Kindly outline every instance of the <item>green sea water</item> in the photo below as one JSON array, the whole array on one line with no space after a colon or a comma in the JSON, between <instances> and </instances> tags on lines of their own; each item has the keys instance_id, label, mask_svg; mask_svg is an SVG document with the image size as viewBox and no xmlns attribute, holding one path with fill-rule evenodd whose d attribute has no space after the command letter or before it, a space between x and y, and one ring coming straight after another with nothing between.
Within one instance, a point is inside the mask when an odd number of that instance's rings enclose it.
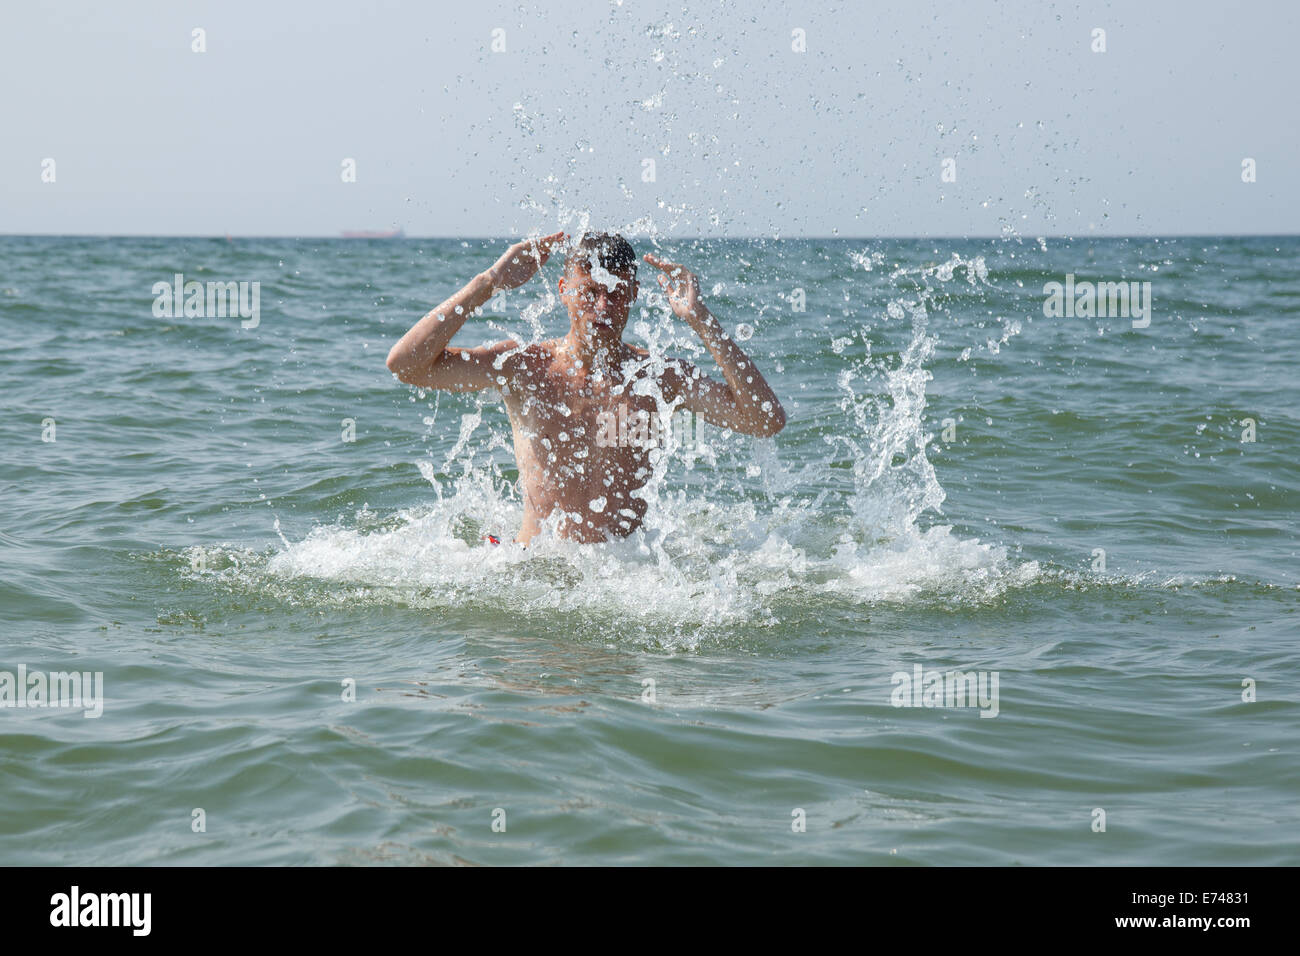
<instances>
[{"instance_id":1,"label":"green sea water","mask_svg":"<svg viewBox=\"0 0 1300 956\"><path fill-rule=\"evenodd\" d=\"M759 440L708 429L660 463L646 531L623 543L585 547L548 539L527 550L482 545L482 534L513 535L521 514L507 420L496 396L418 393L385 370L387 349L418 317L491 262L506 240L1 239L0 673L102 672L102 709L0 706L0 864L1300 864L1298 577L1300 240L1295 238L667 241L657 248L699 272L706 301L780 394L790 421L776 438ZM567 330L554 265L465 324L457 343L554 337ZM259 283L257 317L155 315L155 286L180 272L186 280ZM1044 285L1089 282L1150 282L1150 319L1044 314ZM644 295L628 326L627 340L712 366L692 332ZM983 704L903 694L918 666L925 682L954 671L981 675L997 698Z\"/></svg>"}]
</instances>

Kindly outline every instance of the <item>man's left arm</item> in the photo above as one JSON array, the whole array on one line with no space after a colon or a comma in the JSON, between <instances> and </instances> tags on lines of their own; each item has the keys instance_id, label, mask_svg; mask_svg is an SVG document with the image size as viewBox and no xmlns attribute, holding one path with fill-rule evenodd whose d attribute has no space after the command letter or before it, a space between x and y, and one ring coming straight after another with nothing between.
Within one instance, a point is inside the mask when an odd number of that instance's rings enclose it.
<instances>
[{"instance_id":1,"label":"man's left arm","mask_svg":"<svg viewBox=\"0 0 1300 956\"><path fill-rule=\"evenodd\" d=\"M772 437L784 427L786 420L785 412L779 400L751 359L723 329L701 300L697 277L680 265L662 260L647 254L644 260L664 272L659 281L675 314L688 323L700 338L721 370L726 381L725 385L707 377L693 364L682 361L678 392L682 395L684 406L713 424L760 437Z\"/></svg>"}]
</instances>

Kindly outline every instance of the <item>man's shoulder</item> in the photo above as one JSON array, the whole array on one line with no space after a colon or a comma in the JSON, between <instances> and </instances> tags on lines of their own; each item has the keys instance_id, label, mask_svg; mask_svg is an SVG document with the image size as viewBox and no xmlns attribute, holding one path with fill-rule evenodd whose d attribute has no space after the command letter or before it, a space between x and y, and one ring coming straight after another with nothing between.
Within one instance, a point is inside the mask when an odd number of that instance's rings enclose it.
<instances>
[{"instance_id":1,"label":"man's shoulder","mask_svg":"<svg viewBox=\"0 0 1300 956\"><path fill-rule=\"evenodd\" d=\"M690 362L683 358L671 356L663 356L660 367L655 370L660 374L669 377L681 377L687 375L694 367ZM651 353L644 347L629 344L628 347L633 357L642 361L651 359Z\"/></svg>"},{"instance_id":2,"label":"man's shoulder","mask_svg":"<svg viewBox=\"0 0 1300 956\"><path fill-rule=\"evenodd\" d=\"M551 377L554 373L557 360L556 340L525 343L515 340L505 340L485 346L495 370L506 374L513 381L539 382Z\"/></svg>"},{"instance_id":3,"label":"man's shoulder","mask_svg":"<svg viewBox=\"0 0 1300 956\"><path fill-rule=\"evenodd\" d=\"M646 348L639 346L625 343L631 355L637 359L642 360L651 359L651 354ZM671 356L662 356L662 363L664 368L670 370L680 370L684 365L684 360Z\"/></svg>"},{"instance_id":4,"label":"man's shoulder","mask_svg":"<svg viewBox=\"0 0 1300 956\"><path fill-rule=\"evenodd\" d=\"M665 356L658 362L651 363L652 355L648 350L642 347L629 344L628 348L631 356L639 365L638 375L647 375L655 379L663 391L665 399L670 401L676 398L691 379L699 376L698 369L689 361L679 357Z\"/></svg>"},{"instance_id":5,"label":"man's shoulder","mask_svg":"<svg viewBox=\"0 0 1300 956\"><path fill-rule=\"evenodd\" d=\"M539 359L549 359L553 354L552 342L543 342L525 343L512 339L508 339L484 345L482 349L492 356L505 356L509 359L520 360L527 362Z\"/></svg>"}]
</instances>

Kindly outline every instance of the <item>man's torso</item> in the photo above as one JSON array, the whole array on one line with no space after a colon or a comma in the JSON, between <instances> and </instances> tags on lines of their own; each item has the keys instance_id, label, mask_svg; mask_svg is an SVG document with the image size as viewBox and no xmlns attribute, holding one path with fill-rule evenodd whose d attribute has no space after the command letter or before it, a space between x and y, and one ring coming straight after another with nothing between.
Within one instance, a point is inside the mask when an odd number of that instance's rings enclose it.
<instances>
[{"instance_id":1,"label":"man's torso","mask_svg":"<svg viewBox=\"0 0 1300 956\"><path fill-rule=\"evenodd\" d=\"M557 509L563 512L556 530L563 537L586 542L627 535L641 526L648 503L637 494L652 476L659 394L671 402L675 374L655 374L647 365L646 352L628 347L621 361L610 362L605 369L580 369L564 354L555 340L527 347L512 360L510 383L501 389L512 426L525 513L518 540L526 541L539 531L541 522Z\"/></svg>"}]
</instances>

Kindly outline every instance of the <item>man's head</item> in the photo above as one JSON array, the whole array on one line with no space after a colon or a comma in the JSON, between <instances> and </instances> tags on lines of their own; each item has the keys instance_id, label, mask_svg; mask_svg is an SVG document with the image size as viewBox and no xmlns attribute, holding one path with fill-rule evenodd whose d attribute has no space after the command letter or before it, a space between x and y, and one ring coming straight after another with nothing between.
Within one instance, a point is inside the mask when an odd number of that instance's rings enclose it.
<instances>
[{"instance_id":1,"label":"man's head","mask_svg":"<svg viewBox=\"0 0 1300 956\"><path fill-rule=\"evenodd\" d=\"M626 323L629 310L637 295L636 258L632 247L621 235L610 233L585 233L571 246L566 258L564 274L559 283L559 291L575 327L607 327L620 335Z\"/></svg>"}]
</instances>

